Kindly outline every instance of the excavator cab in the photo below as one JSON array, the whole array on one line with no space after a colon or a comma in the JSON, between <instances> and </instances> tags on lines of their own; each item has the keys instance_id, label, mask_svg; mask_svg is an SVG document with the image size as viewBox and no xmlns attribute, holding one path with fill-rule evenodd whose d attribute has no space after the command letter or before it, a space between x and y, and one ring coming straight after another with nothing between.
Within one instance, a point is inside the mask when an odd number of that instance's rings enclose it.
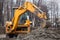
<instances>
[{"instance_id":1,"label":"excavator cab","mask_svg":"<svg viewBox=\"0 0 60 40\"><path fill-rule=\"evenodd\" d=\"M20 33L29 33L30 31L30 24L31 22L27 16L28 16L28 12L25 12L25 13L21 15L19 20L18 23L18 27L16 28L16 32L20 31ZM27 23L29 25L23 25Z\"/></svg>"},{"instance_id":2,"label":"excavator cab","mask_svg":"<svg viewBox=\"0 0 60 40\"><path fill-rule=\"evenodd\" d=\"M27 11L19 17L19 21L18 22L17 27L14 31L13 29L13 32L10 33L13 33L29 33L30 31L30 23L32 23L29 19L29 17L27 17L29 12ZM5 24L7 24L6 27L6 33L8 33L10 32L8 32L11 27L9 27L14 25L9 25L8 27L8 22ZM12 14L12 18L14 15L14 10L15 10L19 9L15 7L14 9L13 7ZM27 24L29 25L26 25ZM9 29L8 30L8 28L9 28Z\"/></svg>"}]
</instances>

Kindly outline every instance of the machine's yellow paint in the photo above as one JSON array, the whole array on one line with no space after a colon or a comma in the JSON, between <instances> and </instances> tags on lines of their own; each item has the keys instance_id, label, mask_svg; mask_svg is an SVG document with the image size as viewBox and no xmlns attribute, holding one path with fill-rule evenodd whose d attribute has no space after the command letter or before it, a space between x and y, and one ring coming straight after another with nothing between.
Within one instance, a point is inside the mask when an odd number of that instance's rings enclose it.
<instances>
[{"instance_id":1,"label":"machine's yellow paint","mask_svg":"<svg viewBox=\"0 0 60 40\"><path fill-rule=\"evenodd\" d=\"M34 14L38 16L37 17L44 19L47 19L46 13L44 12L40 12L38 11L38 7L33 4L29 2L25 2L24 5L23 5L17 9L15 10L14 15L14 16L11 22L12 22L12 24L8 23L6 23L6 33L22 33L20 32L25 33L31 32L30 31L30 22L31 24L30 20L27 19L25 24L22 24L18 25L18 23L20 16L26 12L27 11L29 11ZM23 27L27 27L27 31L23 31L19 30L21 31L16 31L16 29L18 26ZM35 12L36 12L36 13L35 14ZM44 25L45 27L45 24ZM8 26L8 25L9 25L10 26ZM9 30L8 28L9 27Z\"/></svg>"}]
</instances>

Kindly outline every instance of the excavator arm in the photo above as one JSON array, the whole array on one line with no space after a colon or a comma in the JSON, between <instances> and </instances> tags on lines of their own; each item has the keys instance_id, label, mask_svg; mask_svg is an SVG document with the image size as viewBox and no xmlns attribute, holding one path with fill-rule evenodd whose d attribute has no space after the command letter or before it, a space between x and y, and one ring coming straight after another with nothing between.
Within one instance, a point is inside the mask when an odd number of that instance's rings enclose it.
<instances>
[{"instance_id":1,"label":"excavator arm","mask_svg":"<svg viewBox=\"0 0 60 40\"><path fill-rule=\"evenodd\" d=\"M38 17L42 19L43 19L47 19L46 13L42 11L36 6L33 4L29 2L25 2L24 5L23 5L17 9L15 10L13 19L12 20L12 25L14 26L10 26L13 28L9 29L11 30L7 32L9 33L16 29L18 25L19 17L27 11L29 11ZM29 26L30 26L30 21L28 20L27 19L25 24L22 25ZM44 20L44 27L46 25L46 21Z\"/></svg>"},{"instance_id":2,"label":"excavator arm","mask_svg":"<svg viewBox=\"0 0 60 40\"><path fill-rule=\"evenodd\" d=\"M29 11L36 15L36 16L40 18L47 19L46 13L41 10L36 6L33 4L29 2L25 2L24 7L25 8Z\"/></svg>"}]
</instances>

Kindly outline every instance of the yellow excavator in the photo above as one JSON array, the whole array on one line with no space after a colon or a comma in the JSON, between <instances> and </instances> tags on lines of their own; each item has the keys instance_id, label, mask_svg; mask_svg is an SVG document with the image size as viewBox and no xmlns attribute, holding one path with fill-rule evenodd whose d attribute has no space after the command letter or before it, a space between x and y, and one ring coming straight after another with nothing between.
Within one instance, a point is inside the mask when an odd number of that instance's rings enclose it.
<instances>
[{"instance_id":1,"label":"yellow excavator","mask_svg":"<svg viewBox=\"0 0 60 40\"><path fill-rule=\"evenodd\" d=\"M28 19L26 20L24 24L19 24L19 20L21 16L22 15L26 12L28 11L40 18L45 20L43 20L42 28L46 26L46 20L47 18L46 13L41 10L36 6L33 4L29 2L25 2L23 6L22 4L22 6L17 8L14 12L14 16L12 20L13 21L7 21L6 24L6 35L7 33L9 37L10 35L10 37L14 35L12 34L18 35L16 34L23 33L29 33L30 31L30 25L32 22Z\"/></svg>"}]
</instances>

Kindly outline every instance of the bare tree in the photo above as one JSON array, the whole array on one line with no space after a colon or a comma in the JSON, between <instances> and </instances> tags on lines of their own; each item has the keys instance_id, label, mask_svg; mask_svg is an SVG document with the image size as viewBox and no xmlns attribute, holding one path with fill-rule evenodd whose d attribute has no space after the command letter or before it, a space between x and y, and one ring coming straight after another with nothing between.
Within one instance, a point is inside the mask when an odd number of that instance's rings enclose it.
<instances>
[{"instance_id":1,"label":"bare tree","mask_svg":"<svg viewBox=\"0 0 60 40\"><path fill-rule=\"evenodd\" d=\"M0 0L0 23L2 27L4 23L3 22L3 12L2 14L3 6L3 0Z\"/></svg>"}]
</instances>

